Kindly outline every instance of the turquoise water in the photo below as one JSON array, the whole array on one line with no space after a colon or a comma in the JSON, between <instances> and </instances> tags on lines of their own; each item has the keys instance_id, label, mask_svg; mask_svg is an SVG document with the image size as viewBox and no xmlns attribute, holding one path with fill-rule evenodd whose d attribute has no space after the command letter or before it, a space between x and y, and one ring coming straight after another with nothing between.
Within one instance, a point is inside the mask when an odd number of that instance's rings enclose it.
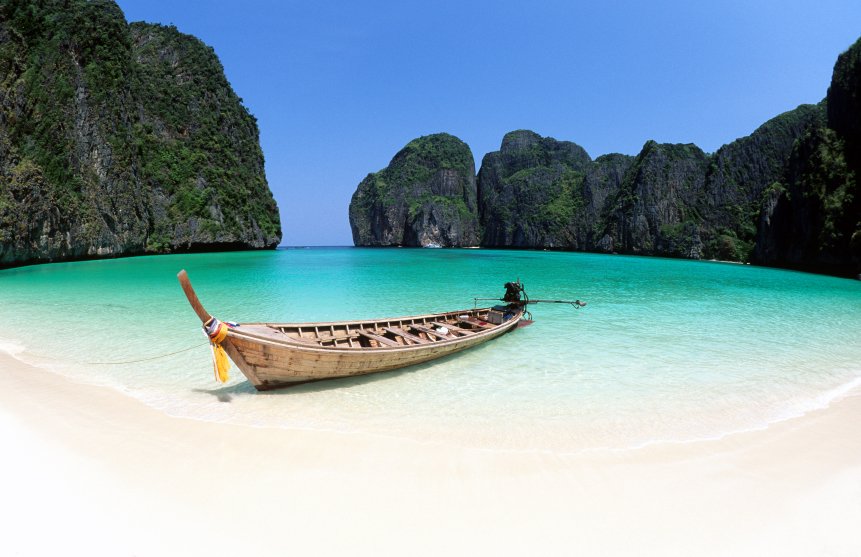
<instances>
[{"instance_id":1,"label":"turquoise water","mask_svg":"<svg viewBox=\"0 0 861 557\"><path fill-rule=\"evenodd\" d=\"M247 425L359 432L472 447L556 451L636 447L655 442L706 439L760 427L822 407L861 382L861 281L721 263L570 253L513 251L321 248L238 253L160 256L24 267L0 272L0 349L78 381L110 386L171 415ZM213 380L208 346L177 282L175 273L186 268L205 307L219 318L238 321L310 321L393 316L472 307L474 296L501 296L503 283L520 277L532 298L578 298L589 302L581 311L564 305L532 305L535 324L460 355L400 371L308 385L271 393L256 393L235 368L226 387ZM110 365L197 346L193 349L160 359L124 365Z\"/></svg>"}]
</instances>

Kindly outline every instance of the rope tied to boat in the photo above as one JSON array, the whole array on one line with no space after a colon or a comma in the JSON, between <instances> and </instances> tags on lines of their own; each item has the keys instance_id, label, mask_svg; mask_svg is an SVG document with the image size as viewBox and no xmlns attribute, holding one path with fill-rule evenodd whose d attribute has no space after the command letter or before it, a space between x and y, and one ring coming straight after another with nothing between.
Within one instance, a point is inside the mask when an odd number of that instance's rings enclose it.
<instances>
[{"instance_id":1,"label":"rope tied to boat","mask_svg":"<svg viewBox=\"0 0 861 557\"><path fill-rule=\"evenodd\" d=\"M189 351L203 346L207 343L204 342L174 351L165 353L161 353L141 358L125 360L109 361L88 361L72 359L65 357L56 357L45 354L33 354L36 358L53 360L59 362L69 362L80 365L122 365L146 362L164 358Z\"/></svg>"},{"instance_id":2,"label":"rope tied to boat","mask_svg":"<svg viewBox=\"0 0 861 557\"><path fill-rule=\"evenodd\" d=\"M209 338L212 351L214 373L216 380L222 383L226 383L229 378L230 361L221 343L227 338L229 328L228 324L224 323L213 317L211 317L202 327Z\"/></svg>"}]
</instances>

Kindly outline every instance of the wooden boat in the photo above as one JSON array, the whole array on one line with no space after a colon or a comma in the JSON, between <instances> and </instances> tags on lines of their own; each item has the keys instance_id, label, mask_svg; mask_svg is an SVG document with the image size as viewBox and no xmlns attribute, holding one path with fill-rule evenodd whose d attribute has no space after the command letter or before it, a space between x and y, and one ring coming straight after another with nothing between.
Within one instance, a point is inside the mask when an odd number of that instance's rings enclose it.
<instances>
[{"instance_id":1,"label":"wooden boat","mask_svg":"<svg viewBox=\"0 0 861 557\"><path fill-rule=\"evenodd\" d=\"M222 338L218 342L233 362L258 390L268 390L314 381L375 373L414 365L459 352L496 338L516 328L524 312L525 304L514 302L504 307L469 309L433 314L368 320L309 323L245 323L235 326L222 326L202 306L184 270L177 275L193 309L209 331L222 328Z\"/></svg>"}]
</instances>

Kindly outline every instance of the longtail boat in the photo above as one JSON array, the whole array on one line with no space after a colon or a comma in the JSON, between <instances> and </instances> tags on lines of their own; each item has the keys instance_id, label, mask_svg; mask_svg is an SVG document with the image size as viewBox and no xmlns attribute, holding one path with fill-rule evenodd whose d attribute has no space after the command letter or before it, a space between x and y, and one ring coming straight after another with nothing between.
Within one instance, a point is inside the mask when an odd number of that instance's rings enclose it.
<instances>
[{"instance_id":1,"label":"longtail boat","mask_svg":"<svg viewBox=\"0 0 861 557\"><path fill-rule=\"evenodd\" d=\"M184 269L177 275L185 294L213 343L214 355L217 349L223 349L236 366L258 390L269 390L308 382L388 371L425 362L462 351L494 339L516 328L523 318L527 303L535 303L522 298L523 288L519 283L506 283L505 305L468 309L423 315L355 321L304 323L226 323L213 318L201 304Z\"/></svg>"}]
</instances>

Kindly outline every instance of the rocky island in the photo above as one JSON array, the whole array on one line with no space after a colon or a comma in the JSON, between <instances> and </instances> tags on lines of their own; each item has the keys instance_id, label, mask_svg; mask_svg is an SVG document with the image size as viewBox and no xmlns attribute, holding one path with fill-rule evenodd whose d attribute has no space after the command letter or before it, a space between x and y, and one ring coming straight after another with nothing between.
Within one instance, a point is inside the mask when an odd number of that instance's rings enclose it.
<instances>
[{"instance_id":1,"label":"rocky island","mask_svg":"<svg viewBox=\"0 0 861 557\"><path fill-rule=\"evenodd\" d=\"M281 237L280 216L265 177L256 121L232 89L212 48L171 26L128 22L114 1L50 0L43 2L2 2L0 11L0 265L150 253L228 249L275 248Z\"/></svg>"},{"instance_id":2,"label":"rocky island","mask_svg":"<svg viewBox=\"0 0 861 557\"><path fill-rule=\"evenodd\" d=\"M466 144L454 136L442 133L418 138L409 143L395 155L388 166L378 172L370 174L360 183L352 198L349 211L350 223L355 245L376 246L429 246L446 247L479 245L479 237L475 170L472 152Z\"/></svg>"},{"instance_id":3,"label":"rocky island","mask_svg":"<svg viewBox=\"0 0 861 557\"><path fill-rule=\"evenodd\" d=\"M803 105L770 120L748 135L707 154L694 144L661 144L649 140L637 156L610 154L593 159L576 143L545 137L525 129L505 134L499 151L485 154L472 189L471 154L467 145L447 133L417 139L395 157L389 167L364 179L353 196L349 211L354 243L360 246L425 245L430 242L444 246L473 246L477 237L484 248L541 248L726 260L787 267L845 275L861 273L861 194L857 182L861 171L861 39L838 58L826 98L816 105ZM438 172L458 167L456 187L441 189ZM406 151L413 154L422 173L403 170ZM442 139L458 149L429 149L419 147Z\"/></svg>"}]
</instances>

